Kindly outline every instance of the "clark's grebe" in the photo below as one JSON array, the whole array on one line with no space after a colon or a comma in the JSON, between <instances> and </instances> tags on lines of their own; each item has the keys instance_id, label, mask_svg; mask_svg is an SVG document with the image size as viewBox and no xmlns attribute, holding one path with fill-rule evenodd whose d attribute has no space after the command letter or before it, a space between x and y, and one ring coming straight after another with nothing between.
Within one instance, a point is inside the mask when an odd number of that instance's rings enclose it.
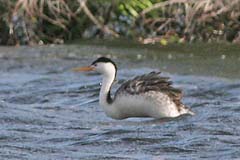
<instances>
[{"instance_id":1,"label":"clark's grebe","mask_svg":"<svg viewBox=\"0 0 240 160\"><path fill-rule=\"evenodd\" d=\"M116 64L110 59L105 57L101 57L94 61L90 66L77 68L73 69L76 71L90 71L94 70L99 73L103 75L102 85L100 91L99 99L100 105L108 116L115 119L122 119L132 117L150 117L157 118L177 117L184 114L188 114L193 115L194 113L187 107L181 103L182 91L171 86L172 82L170 81L168 77L161 77L159 72L154 72L136 77L123 83L116 92L114 98L112 98L110 92L112 84L116 76L117 70Z\"/></svg>"}]
</instances>

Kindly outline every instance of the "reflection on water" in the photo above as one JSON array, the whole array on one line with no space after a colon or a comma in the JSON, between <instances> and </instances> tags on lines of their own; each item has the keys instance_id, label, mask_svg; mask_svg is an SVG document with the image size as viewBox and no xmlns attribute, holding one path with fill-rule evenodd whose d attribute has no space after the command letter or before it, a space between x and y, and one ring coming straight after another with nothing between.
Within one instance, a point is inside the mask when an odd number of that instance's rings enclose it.
<instances>
[{"instance_id":1,"label":"reflection on water","mask_svg":"<svg viewBox=\"0 0 240 160\"><path fill-rule=\"evenodd\" d=\"M201 158L216 159L232 159L240 157L239 145L240 139L240 82L236 78L235 80L220 78L195 75L187 75L163 73L166 76L170 76L175 83L175 86L183 89L185 94L183 101L196 112L196 116L185 116L172 119L168 119L154 120L150 118L143 119L139 118L133 118L119 121L108 118L99 106L98 101L99 83L101 79L98 75L73 73L69 70L72 66L85 65L94 58L78 58L76 59L39 56L30 58L23 58L18 54L10 54L7 63L6 58L0 59L1 63L0 94L0 159L122 159L197 159ZM114 91L125 80L137 75L149 72L153 70L142 66L149 66L154 62L147 60L134 64L127 60L123 61L117 59L119 66L118 79L113 88ZM22 66L20 69L16 66Z\"/></svg>"}]
</instances>

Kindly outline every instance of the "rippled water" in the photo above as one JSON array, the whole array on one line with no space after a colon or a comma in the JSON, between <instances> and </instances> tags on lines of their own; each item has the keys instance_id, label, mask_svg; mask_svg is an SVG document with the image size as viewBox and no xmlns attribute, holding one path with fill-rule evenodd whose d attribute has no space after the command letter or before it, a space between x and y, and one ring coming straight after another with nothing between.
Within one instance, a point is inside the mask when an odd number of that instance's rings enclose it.
<instances>
[{"instance_id":1,"label":"rippled water","mask_svg":"<svg viewBox=\"0 0 240 160\"><path fill-rule=\"evenodd\" d=\"M107 118L98 104L98 97L100 77L95 74L86 74L72 73L70 68L81 65L85 65L94 60L95 56L73 56L71 49L58 53L47 48L34 50L30 48L14 49L8 53L9 48L2 48L0 62L0 155L1 159L100 159L151 159L155 160L164 159L197 159L201 158L214 159L235 159L240 158L240 83L239 79L221 78L213 76L197 75L168 72L166 66L163 75L171 77L177 87L182 88L185 94L183 101L196 112L196 116L185 116L170 120L166 119L159 120L134 118L119 121ZM113 88L115 89L125 80L153 70L162 70L161 66L156 68L158 60L147 59L137 62L128 58L122 59L115 56L115 60L119 65L118 80Z\"/></svg>"}]
</instances>

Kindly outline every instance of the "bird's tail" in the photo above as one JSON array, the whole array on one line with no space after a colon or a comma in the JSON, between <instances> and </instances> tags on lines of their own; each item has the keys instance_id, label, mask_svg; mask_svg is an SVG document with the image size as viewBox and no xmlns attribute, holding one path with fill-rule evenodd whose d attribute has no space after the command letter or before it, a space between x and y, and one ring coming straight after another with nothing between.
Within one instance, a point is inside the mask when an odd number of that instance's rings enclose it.
<instances>
[{"instance_id":1,"label":"bird's tail","mask_svg":"<svg viewBox=\"0 0 240 160\"><path fill-rule=\"evenodd\" d=\"M180 113L183 114L195 115L195 113L194 112L190 110L190 108L182 104L181 107Z\"/></svg>"}]
</instances>

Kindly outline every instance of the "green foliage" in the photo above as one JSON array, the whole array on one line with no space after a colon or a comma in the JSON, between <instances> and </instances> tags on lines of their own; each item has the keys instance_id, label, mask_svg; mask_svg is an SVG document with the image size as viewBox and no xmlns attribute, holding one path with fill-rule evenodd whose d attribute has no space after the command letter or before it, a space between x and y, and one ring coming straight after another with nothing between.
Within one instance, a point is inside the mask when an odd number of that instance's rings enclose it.
<instances>
[{"instance_id":1,"label":"green foliage","mask_svg":"<svg viewBox=\"0 0 240 160\"><path fill-rule=\"evenodd\" d=\"M145 9L153 5L151 1L152 0L132 0L130 1L126 1L119 3L118 9L119 9L121 13L127 16L129 16L138 17L140 12Z\"/></svg>"}]
</instances>

